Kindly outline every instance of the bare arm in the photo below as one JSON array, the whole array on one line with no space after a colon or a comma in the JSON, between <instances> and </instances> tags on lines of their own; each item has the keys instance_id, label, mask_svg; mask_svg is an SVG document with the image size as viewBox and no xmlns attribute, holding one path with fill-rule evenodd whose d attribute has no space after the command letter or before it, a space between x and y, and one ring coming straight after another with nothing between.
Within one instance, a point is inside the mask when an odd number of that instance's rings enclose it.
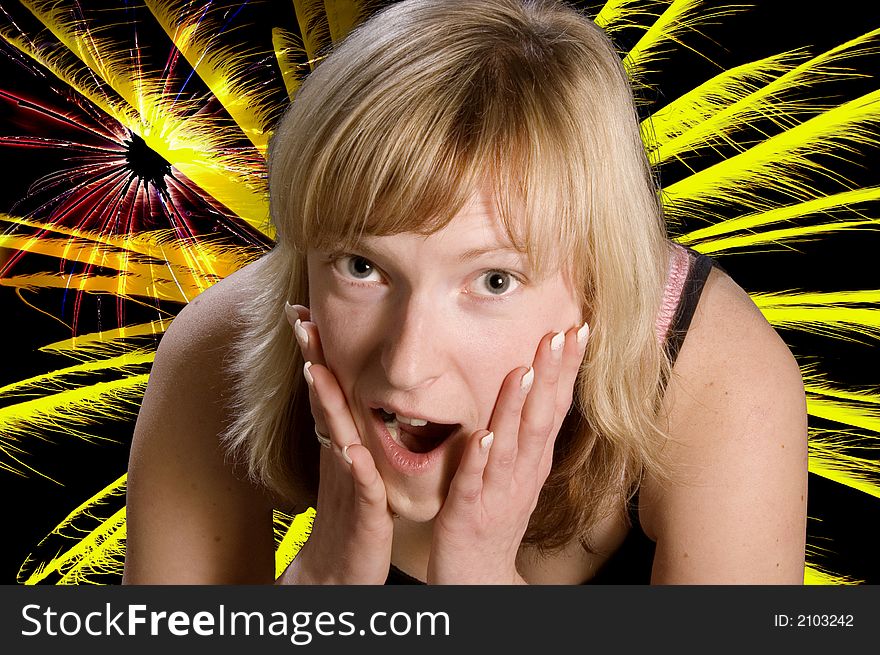
<instances>
[{"instance_id":1,"label":"bare arm","mask_svg":"<svg viewBox=\"0 0 880 655\"><path fill-rule=\"evenodd\" d=\"M135 429L129 465L127 500L127 549L124 578L125 584L203 584L270 583L274 580L272 510L270 501L258 490L237 476L224 456L218 437L226 419L224 399L229 385L221 365L234 331L235 299L243 271L216 285L192 301L175 319L160 343Z\"/></svg>"},{"instance_id":2,"label":"bare arm","mask_svg":"<svg viewBox=\"0 0 880 655\"><path fill-rule=\"evenodd\" d=\"M742 289L717 270L712 273L680 356L667 399L674 459L681 466L678 483L665 490L650 488L651 507L646 510L657 542L652 584L803 584L807 489L807 419L804 390L797 361Z\"/></svg>"}]
</instances>

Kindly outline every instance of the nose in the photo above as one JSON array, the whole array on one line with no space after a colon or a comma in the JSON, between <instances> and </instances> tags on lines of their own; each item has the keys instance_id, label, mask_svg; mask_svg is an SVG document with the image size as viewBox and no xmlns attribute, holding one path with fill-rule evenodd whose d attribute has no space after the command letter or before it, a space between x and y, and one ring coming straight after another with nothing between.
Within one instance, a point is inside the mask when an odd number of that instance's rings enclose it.
<instances>
[{"instance_id":1,"label":"nose","mask_svg":"<svg viewBox=\"0 0 880 655\"><path fill-rule=\"evenodd\" d=\"M396 311L389 312L386 323L381 355L381 363L389 385L398 390L407 391L420 389L428 386L439 377L442 370L443 362L441 341L443 337L440 318L435 305L429 299L410 296L401 303Z\"/></svg>"}]
</instances>

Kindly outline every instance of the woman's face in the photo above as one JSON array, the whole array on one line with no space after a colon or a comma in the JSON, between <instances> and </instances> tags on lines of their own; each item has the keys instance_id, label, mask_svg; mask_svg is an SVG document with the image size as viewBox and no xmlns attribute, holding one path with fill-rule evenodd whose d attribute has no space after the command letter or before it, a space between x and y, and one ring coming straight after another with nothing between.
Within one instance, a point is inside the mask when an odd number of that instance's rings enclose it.
<instances>
[{"instance_id":1,"label":"woman's face","mask_svg":"<svg viewBox=\"0 0 880 655\"><path fill-rule=\"evenodd\" d=\"M548 333L561 331L582 324L581 312L570 279L561 271L536 280L525 256L512 248L490 196L484 192L477 194L445 228L427 237L410 233L379 237L366 237L358 247L344 254L311 250L308 254L311 317L317 326L327 365L336 377L347 400L363 444L369 449L385 484L391 511L413 521L430 521L440 509L460 460L464 441L472 432L487 428L504 378L515 368L531 366L540 339Z\"/></svg>"}]
</instances>

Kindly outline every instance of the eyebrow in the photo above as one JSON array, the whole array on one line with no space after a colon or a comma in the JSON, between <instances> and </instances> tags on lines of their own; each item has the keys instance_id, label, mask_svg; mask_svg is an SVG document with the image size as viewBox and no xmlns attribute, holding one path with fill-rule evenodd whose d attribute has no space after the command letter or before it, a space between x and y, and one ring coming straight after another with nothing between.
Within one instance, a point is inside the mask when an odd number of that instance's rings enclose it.
<instances>
[{"instance_id":1,"label":"eyebrow","mask_svg":"<svg viewBox=\"0 0 880 655\"><path fill-rule=\"evenodd\" d=\"M512 245L493 245L481 247L471 248L464 251L458 255L458 261L464 263L488 254L497 253L505 253L510 252L520 256L524 254ZM373 259L381 257L382 255L363 241L354 244L353 249L363 252L369 258Z\"/></svg>"},{"instance_id":2,"label":"eyebrow","mask_svg":"<svg viewBox=\"0 0 880 655\"><path fill-rule=\"evenodd\" d=\"M499 252L511 252L520 255L524 254L521 251L510 245L505 246L491 246L478 248L474 248L466 250L459 255L459 261L466 262L475 259L484 255Z\"/></svg>"}]
</instances>

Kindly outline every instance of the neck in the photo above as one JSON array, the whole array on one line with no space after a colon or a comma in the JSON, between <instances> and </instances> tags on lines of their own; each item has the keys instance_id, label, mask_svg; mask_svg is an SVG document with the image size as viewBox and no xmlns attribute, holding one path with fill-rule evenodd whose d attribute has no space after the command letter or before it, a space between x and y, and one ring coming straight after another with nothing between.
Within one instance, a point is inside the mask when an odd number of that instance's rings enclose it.
<instances>
[{"instance_id":1,"label":"neck","mask_svg":"<svg viewBox=\"0 0 880 655\"><path fill-rule=\"evenodd\" d=\"M394 532L391 557L392 564L409 575L423 581L427 578L428 560L431 548L433 533L433 520L428 522L415 522L397 517L394 521Z\"/></svg>"}]
</instances>

